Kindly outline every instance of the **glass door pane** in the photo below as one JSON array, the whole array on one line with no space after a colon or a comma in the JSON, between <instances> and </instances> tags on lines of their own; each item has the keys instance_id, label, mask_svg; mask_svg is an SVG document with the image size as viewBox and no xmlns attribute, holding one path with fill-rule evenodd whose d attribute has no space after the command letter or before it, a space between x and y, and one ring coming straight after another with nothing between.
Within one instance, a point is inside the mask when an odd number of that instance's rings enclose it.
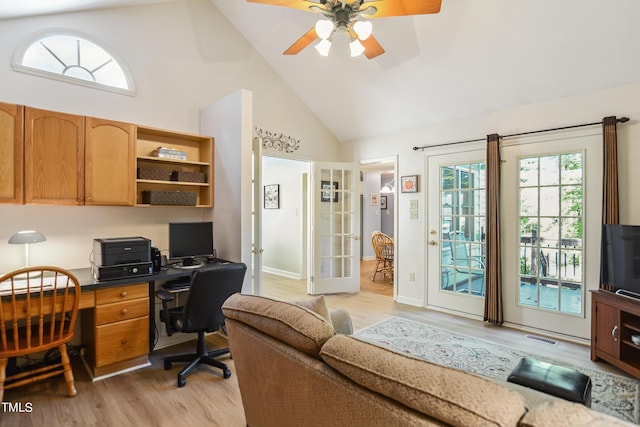
<instances>
[{"instance_id":1,"label":"glass door pane","mask_svg":"<svg viewBox=\"0 0 640 427\"><path fill-rule=\"evenodd\" d=\"M312 293L355 292L359 289L359 211L359 198L354 195L356 170L355 165L347 164L319 164L315 166L314 182L318 183L315 204L314 234L316 241L313 259L314 265L314 273L310 287Z\"/></svg>"},{"instance_id":2,"label":"glass door pane","mask_svg":"<svg viewBox=\"0 0 640 427\"><path fill-rule=\"evenodd\" d=\"M440 256L440 290L476 296L485 296L485 226L486 204L485 196L486 176L486 168L484 163L470 163L468 164L449 164L440 166L440 217L441 233Z\"/></svg>"},{"instance_id":3,"label":"glass door pane","mask_svg":"<svg viewBox=\"0 0 640 427\"><path fill-rule=\"evenodd\" d=\"M582 152L523 158L519 160L520 190L520 231L520 278L518 304L525 306L534 307L571 314L582 314L583 304L583 238L582 234L583 190L583 167Z\"/></svg>"}]
</instances>

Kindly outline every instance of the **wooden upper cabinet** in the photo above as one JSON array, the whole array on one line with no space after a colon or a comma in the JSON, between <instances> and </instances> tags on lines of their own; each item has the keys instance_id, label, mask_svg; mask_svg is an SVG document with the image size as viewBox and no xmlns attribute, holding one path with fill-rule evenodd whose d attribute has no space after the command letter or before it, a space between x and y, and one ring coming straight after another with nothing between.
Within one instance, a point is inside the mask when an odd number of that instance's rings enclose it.
<instances>
[{"instance_id":1,"label":"wooden upper cabinet","mask_svg":"<svg viewBox=\"0 0 640 427\"><path fill-rule=\"evenodd\" d=\"M25 203L33 203L67 205L84 205L84 152L85 120L84 116L80 116L25 107Z\"/></svg>"},{"instance_id":2,"label":"wooden upper cabinet","mask_svg":"<svg viewBox=\"0 0 640 427\"><path fill-rule=\"evenodd\" d=\"M85 158L85 205L118 205L133 206L135 202L135 143L136 139L135 125L131 124L90 117L86 117Z\"/></svg>"},{"instance_id":3,"label":"wooden upper cabinet","mask_svg":"<svg viewBox=\"0 0 640 427\"><path fill-rule=\"evenodd\" d=\"M19 204L23 203L23 131L24 107L12 104L0 103L0 203L14 203Z\"/></svg>"}]
</instances>

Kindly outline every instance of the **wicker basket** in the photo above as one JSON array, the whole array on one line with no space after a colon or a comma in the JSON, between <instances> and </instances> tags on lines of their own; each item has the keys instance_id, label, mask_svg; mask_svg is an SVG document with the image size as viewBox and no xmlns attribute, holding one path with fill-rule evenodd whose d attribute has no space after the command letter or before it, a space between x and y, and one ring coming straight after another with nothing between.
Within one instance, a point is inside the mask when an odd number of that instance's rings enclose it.
<instances>
[{"instance_id":1,"label":"wicker basket","mask_svg":"<svg viewBox=\"0 0 640 427\"><path fill-rule=\"evenodd\" d=\"M142 204L159 205L186 206L196 206L197 202L197 192L177 191L142 191Z\"/></svg>"},{"instance_id":2,"label":"wicker basket","mask_svg":"<svg viewBox=\"0 0 640 427\"><path fill-rule=\"evenodd\" d=\"M172 171L170 176L171 181L189 182L202 183L206 183L206 174L198 172L182 171Z\"/></svg>"},{"instance_id":3,"label":"wicker basket","mask_svg":"<svg viewBox=\"0 0 640 427\"><path fill-rule=\"evenodd\" d=\"M137 168L137 179L158 180L167 181L171 180L171 175L170 171L164 169L154 168Z\"/></svg>"}]
</instances>

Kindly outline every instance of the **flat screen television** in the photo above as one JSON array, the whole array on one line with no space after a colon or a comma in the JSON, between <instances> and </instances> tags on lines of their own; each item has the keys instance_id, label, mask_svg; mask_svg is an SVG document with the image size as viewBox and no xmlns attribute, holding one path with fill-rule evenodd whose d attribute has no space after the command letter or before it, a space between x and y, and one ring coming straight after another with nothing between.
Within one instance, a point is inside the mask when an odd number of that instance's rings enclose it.
<instances>
[{"instance_id":1,"label":"flat screen television","mask_svg":"<svg viewBox=\"0 0 640 427\"><path fill-rule=\"evenodd\" d=\"M172 260L179 260L179 264L173 264L177 267L197 267L202 265L201 259L214 256L213 229L213 222L183 222L181 223L169 223L169 258Z\"/></svg>"},{"instance_id":2,"label":"flat screen television","mask_svg":"<svg viewBox=\"0 0 640 427\"><path fill-rule=\"evenodd\" d=\"M601 283L606 284L616 289L616 293L640 299L640 225L605 224L602 228L601 253Z\"/></svg>"}]
</instances>

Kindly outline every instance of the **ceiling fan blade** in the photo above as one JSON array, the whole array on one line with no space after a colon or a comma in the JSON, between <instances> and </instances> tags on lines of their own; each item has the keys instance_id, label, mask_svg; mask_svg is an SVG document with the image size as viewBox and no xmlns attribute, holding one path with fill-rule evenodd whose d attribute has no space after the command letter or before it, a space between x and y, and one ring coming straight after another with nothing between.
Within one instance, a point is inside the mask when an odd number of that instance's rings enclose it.
<instances>
[{"instance_id":1,"label":"ceiling fan blade","mask_svg":"<svg viewBox=\"0 0 640 427\"><path fill-rule=\"evenodd\" d=\"M248 2L279 6L287 7L297 9L308 11L311 6L315 6L322 5L321 1L309 0L247 0Z\"/></svg>"},{"instance_id":2,"label":"ceiling fan blade","mask_svg":"<svg viewBox=\"0 0 640 427\"><path fill-rule=\"evenodd\" d=\"M359 40L365 48L364 54L368 59L372 59L386 52L372 34L365 40Z\"/></svg>"},{"instance_id":3,"label":"ceiling fan blade","mask_svg":"<svg viewBox=\"0 0 640 427\"><path fill-rule=\"evenodd\" d=\"M285 55L296 55L310 44L314 42L318 37L314 26L311 29L295 42L286 50L282 53Z\"/></svg>"},{"instance_id":4,"label":"ceiling fan blade","mask_svg":"<svg viewBox=\"0 0 640 427\"><path fill-rule=\"evenodd\" d=\"M377 10L373 15L363 15L369 18L377 18L397 16L417 15L424 14L434 14L439 12L441 7L441 0L364 0L359 10L365 10L367 7L374 6Z\"/></svg>"}]
</instances>

